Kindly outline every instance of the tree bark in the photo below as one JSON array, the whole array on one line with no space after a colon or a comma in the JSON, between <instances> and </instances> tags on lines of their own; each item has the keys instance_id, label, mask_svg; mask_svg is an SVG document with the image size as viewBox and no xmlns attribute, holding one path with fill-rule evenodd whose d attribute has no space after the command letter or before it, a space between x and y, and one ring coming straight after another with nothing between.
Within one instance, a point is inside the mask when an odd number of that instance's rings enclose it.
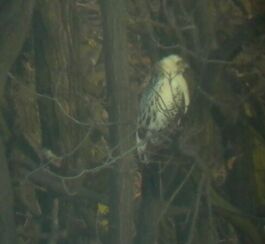
<instances>
[{"instance_id":1,"label":"tree bark","mask_svg":"<svg viewBox=\"0 0 265 244\"><path fill-rule=\"evenodd\" d=\"M4 146L1 140L0 141L0 196L1 194L0 201L0 242L3 243L16 243L16 230L14 218L14 210L13 193L7 162L5 155Z\"/></svg>"},{"instance_id":2,"label":"tree bark","mask_svg":"<svg viewBox=\"0 0 265 244\"><path fill-rule=\"evenodd\" d=\"M4 83L3 81L6 77L7 73L16 59L23 44L30 26L31 21L32 13L34 6L35 0L24 1L22 0L13 0L11 1L6 1L1 4L0 15L0 29L1 33L0 38L0 50L1 54L0 63L0 79L1 83L0 90L1 94L3 91L3 87Z\"/></svg>"},{"instance_id":3,"label":"tree bark","mask_svg":"<svg viewBox=\"0 0 265 244\"><path fill-rule=\"evenodd\" d=\"M105 56L105 65L108 88L109 110L110 122L114 124L110 126L110 143L115 157L126 154L118 159L112 174L111 191L111 208L112 214L110 236L112 244L127 244L132 243L133 233L133 210L132 187L132 175L134 170L133 163L133 154L128 152L132 146L134 141L134 127L132 123L135 117L132 111L133 99L128 76L128 62L126 32L126 10L125 5L126 1L122 0L102 0L101 3L103 15L104 40Z\"/></svg>"},{"instance_id":4,"label":"tree bark","mask_svg":"<svg viewBox=\"0 0 265 244\"><path fill-rule=\"evenodd\" d=\"M3 92L7 75L11 67L15 61L22 47L29 29L35 1L31 0L26 1L20 0L13 0L11 1L2 1L0 5L0 51L1 55L0 60L0 107L4 107L3 100ZM4 124L4 121L0 113L0 130L1 134L0 141L0 210L0 243L16 243L16 230L14 218L14 213L13 192L11 184L10 177L5 151L4 141L8 135L7 128Z\"/></svg>"},{"instance_id":5,"label":"tree bark","mask_svg":"<svg viewBox=\"0 0 265 244\"><path fill-rule=\"evenodd\" d=\"M81 121L80 117L87 113L86 108L82 102L84 101L81 95L85 90L85 82L80 78L79 65L79 52L76 42L78 38L77 28L74 22L75 14L75 2L71 0L62 2L57 0L51 0L49 1L40 1L36 8L34 32L35 32L36 74L37 85L36 85L38 93L47 97L39 97L38 102L40 114L43 147L50 149L58 155L68 155L65 160L73 162L73 157L70 161L71 156L77 156L81 150L71 154L72 149L81 142L87 130L86 126L80 126L77 121ZM77 168L77 165L71 165L70 168ZM82 147L83 151L87 149ZM83 165L78 167L86 167Z\"/></svg>"}]
</instances>

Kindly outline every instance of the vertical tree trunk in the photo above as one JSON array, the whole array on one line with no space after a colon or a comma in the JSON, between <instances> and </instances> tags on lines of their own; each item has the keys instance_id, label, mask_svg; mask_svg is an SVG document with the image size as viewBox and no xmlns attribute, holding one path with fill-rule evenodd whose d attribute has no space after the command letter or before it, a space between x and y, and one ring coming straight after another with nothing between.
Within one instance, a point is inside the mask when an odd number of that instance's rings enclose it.
<instances>
[{"instance_id":1,"label":"vertical tree trunk","mask_svg":"<svg viewBox=\"0 0 265 244\"><path fill-rule=\"evenodd\" d=\"M132 107L133 101L128 76L128 62L126 32L126 9L124 0L101 0L102 5L104 36L105 60L106 74L108 86L109 112L110 122L114 124L110 127L110 143L115 157L124 154L132 147L134 140L132 123L135 117L132 113ZM132 189L133 157L133 153L128 153L118 160L113 171L111 191L112 202L111 207L112 214L111 233L111 243L119 244L127 244L132 243L133 232L133 212Z\"/></svg>"},{"instance_id":2,"label":"vertical tree trunk","mask_svg":"<svg viewBox=\"0 0 265 244\"><path fill-rule=\"evenodd\" d=\"M13 0L9 1L2 1L0 5L0 51L1 55L0 60L0 108L4 107L3 95L3 91L7 74L15 61L25 40L30 24L30 23L35 0L22 1L24 0ZM16 243L16 230L14 218L14 213L13 194L7 162L5 154L4 140L8 133L3 121L2 114L0 114L0 187L0 243Z\"/></svg>"},{"instance_id":3,"label":"vertical tree trunk","mask_svg":"<svg viewBox=\"0 0 265 244\"><path fill-rule=\"evenodd\" d=\"M80 79L78 54L78 48L75 46L78 36L75 32L74 24L75 2L71 0L63 1L52 0L48 1L40 1L36 8L34 32L35 30L36 76L37 83L36 85L38 93L46 96L46 98L40 97L38 102L39 106L42 131L42 139L43 147L50 149L57 154L61 155L70 154L71 150L83 139L85 128L79 126L72 118L79 120L80 116L86 112L82 103L82 98L80 95L85 89L83 80Z\"/></svg>"},{"instance_id":4,"label":"vertical tree trunk","mask_svg":"<svg viewBox=\"0 0 265 244\"><path fill-rule=\"evenodd\" d=\"M0 141L0 195L0 243L16 243L16 231L14 217L14 211L13 206L14 208L13 197L13 192L10 180L10 176L6 159L5 154L4 147L1 139Z\"/></svg>"},{"instance_id":5,"label":"vertical tree trunk","mask_svg":"<svg viewBox=\"0 0 265 244\"><path fill-rule=\"evenodd\" d=\"M18 55L20 50L21 49L30 26L32 13L35 1L35 0L24 1L22 0L13 0L9 1L4 1L4 3L0 3L0 29L1 33L0 38L0 50L1 54L0 63L0 92L3 92L3 81L6 77L7 74Z\"/></svg>"},{"instance_id":6,"label":"vertical tree trunk","mask_svg":"<svg viewBox=\"0 0 265 244\"><path fill-rule=\"evenodd\" d=\"M36 7L34 23L36 75L36 86L38 93L44 95L38 97L39 114L41 123L42 147L50 150L56 155L60 156L62 159L61 163L56 170L62 174L73 174L76 172L88 167L87 162L84 158L84 154L89 150L86 146L89 139L87 136L90 129L77 121L85 121L88 116L87 108L84 104L86 93L86 83L80 78L79 65L79 51L76 43L79 37L75 20L76 1L72 0L48 0L46 1L39 1ZM60 224L66 226L70 229L72 227L69 222L74 218L75 210L71 202L67 201L60 205L60 212L68 214L60 214ZM52 204L52 199L46 196L44 204L48 205ZM70 243L77 241L70 235L67 241ZM75 180L75 187L82 183L81 181ZM43 228L46 228L47 224L43 223ZM47 196L51 196L49 192Z\"/></svg>"}]
</instances>

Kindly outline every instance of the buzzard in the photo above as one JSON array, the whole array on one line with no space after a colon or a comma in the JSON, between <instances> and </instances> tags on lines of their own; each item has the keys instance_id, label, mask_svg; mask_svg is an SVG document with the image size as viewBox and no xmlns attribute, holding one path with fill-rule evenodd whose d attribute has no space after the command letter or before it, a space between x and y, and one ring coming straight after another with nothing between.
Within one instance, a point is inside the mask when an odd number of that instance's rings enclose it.
<instances>
[{"instance_id":1,"label":"buzzard","mask_svg":"<svg viewBox=\"0 0 265 244\"><path fill-rule=\"evenodd\" d=\"M180 56L176 55L170 55L159 61L155 66L155 68L149 84L143 93L140 103L140 107L137 122L137 130L136 135L137 149L140 160L144 163L149 163L150 159L150 149L163 144L168 136L171 132L173 127L175 128L180 126L181 119L186 112L190 103L190 96L187 82L184 76L184 72L188 66Z\"/></svg>"}]
</instances>

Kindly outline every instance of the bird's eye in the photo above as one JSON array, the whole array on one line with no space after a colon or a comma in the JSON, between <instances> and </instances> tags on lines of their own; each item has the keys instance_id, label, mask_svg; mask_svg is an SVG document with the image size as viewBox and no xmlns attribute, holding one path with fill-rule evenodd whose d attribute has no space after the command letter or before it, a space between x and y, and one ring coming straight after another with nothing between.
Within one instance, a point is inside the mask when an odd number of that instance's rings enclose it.
<instances>
[{"instance_id":1,"label":"bird's eye","mask_svg":"<svg viewBox=\"0 0 265 244\"><path fill-rule=\"evenodd\" d=\"M182 61L178 60L176 63L177 66L180 66L184 63Z\"/></svg>"}]
</instances>

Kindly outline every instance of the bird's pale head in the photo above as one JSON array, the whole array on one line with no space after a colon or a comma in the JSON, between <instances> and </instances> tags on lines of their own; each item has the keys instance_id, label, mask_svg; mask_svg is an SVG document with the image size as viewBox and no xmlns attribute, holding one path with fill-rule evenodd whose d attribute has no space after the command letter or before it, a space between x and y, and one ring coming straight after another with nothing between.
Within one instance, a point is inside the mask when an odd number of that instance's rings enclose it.
<instances>
[{"instance_id":1,"label":"bird's pale head","mask_svg":"<svg viewBox=\"0 0 265 244\"><path fill-rule=\"evenodd\" d=\"M187 64L180 56L176 55L170 55L160 60L159 65L159 66L162 71L163 72L170 75L175 75L181 73L183 73L188 66Z\"/></svg>"}]
</instances>

